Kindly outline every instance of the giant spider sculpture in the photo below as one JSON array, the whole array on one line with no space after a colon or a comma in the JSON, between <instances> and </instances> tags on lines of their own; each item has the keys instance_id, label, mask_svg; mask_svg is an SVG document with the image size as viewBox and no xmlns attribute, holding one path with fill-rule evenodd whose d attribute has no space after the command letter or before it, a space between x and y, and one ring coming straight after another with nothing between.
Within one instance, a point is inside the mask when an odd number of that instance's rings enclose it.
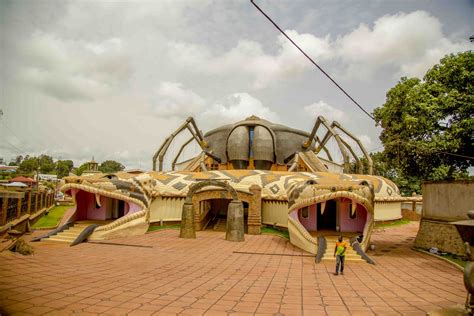
<instances>
[{"instance_id":1,"label":"giant spider sculpture","mask_svg":"<svg viewBox=\"0 0 474 316\"><path fill-rule=\"evenodd\" d=\"M370 156L358 138L335 121L329 124L325 118L321 116L317 118L312 131L309 133L282 125L273 123L255 116L251 116L244 120L236 123L219 127L203 134L192 117L188 118L177 130L167 137L153 157L153 170L157 170L157 159L158 161L158 170L163 172L163 163L165 155L176 136L187 129L191 133L191 137L183 143L173 159L171 165L171 170L205 171L209 170L244 169L249 169L283 171L301 171L322 172L333 171L337 169L345 173L350 173L350 161L351 155L356 164L358 174L373 174L373 164ZM191 159L178 163L179 158L187 146L193 142L197 142L202 150L200 154ZM335 163L333 156L327 145L330 139L335 139L338 149L343 159L343 164ZM350 144L339 133L354 141L360 149L366 161L366 168ZM317 132L323 126L326 131L321 139L317 136ZM319 157L320 152L326 153L326 158Z\"/></svg>"}]
</instances>

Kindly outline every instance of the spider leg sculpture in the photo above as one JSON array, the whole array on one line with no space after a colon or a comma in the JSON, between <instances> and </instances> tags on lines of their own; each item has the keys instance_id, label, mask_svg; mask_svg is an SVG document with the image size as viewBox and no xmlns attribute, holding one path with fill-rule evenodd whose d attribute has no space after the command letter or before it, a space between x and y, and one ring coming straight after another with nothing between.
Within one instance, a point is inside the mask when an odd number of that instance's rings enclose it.
<instances>
[{"instance_id":1,"label":"spider leg sculpture","mask_svg":"<svg viewBox=\"0 0 474 316\"><path fill-rule=\"evenodd\" d=\"M156 171L156 161L159 160L159 171L163 171L163 163L164 157L169 147L177 135L187 129L191 133L192 137L182 145L179 151L173 161L173 171L176 164L177 159L181 154L185 147L195 139L205 154L217 160L221 160L220 159L207 150L208 145L204 139L202 132L198 129L197 125L192 117L189 117L177 130L167 137L153 157L153 170Z\"/></svg>"},{"instance_id":2,"label":"spider leg sculpture","mask_svg":"<svg viewBox=\"0 0 474 316\"><path fill-rule=\"evenodd\" d=\"M315 154L318 154L325 146L331 137L334 137L335 140L343 157L344 165L344 172L349 172L350 166L349 155L346 146L339 135L329 124L323 116L318 116L314 127L311 135L315 135L318 129L321 124L325 127L327 131L323 138L318 146L315 150Z\"/></svg>"},{"instance_id":3,"label":"spider leg sculpture","mask_svg":"<svg viewBox=\"0 0 474 316\"><path fill-rule=\"evenodd\" d=\"M335 121L330 125L334 128L336 128L355 141L358 145L363 154L367 161L368 169L368 174L372 175L373 173L373 162L370 156L365 148L362 144L361 141L350 132L344 128L341 124L336 121ZM356 157L355 154L354 157Z\"/></svg>"}]
</instances>

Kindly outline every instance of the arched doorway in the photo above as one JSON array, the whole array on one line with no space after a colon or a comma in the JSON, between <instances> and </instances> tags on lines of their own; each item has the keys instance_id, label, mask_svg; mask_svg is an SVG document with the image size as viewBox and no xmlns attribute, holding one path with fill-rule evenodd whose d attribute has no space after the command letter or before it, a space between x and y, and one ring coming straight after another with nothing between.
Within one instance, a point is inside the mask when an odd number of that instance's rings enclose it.
<instances>
[{"instance_id":1,"label":"arched doorway","mask_svg":"<svg viewBox=\"0 0 474 316\"><path fill-rule=\"evenodd\" d=\"M226 231L226 225L229 205L233 199L225 198L210 198L206 199L199 200L199 214L198 219L200 223L197 225L197 229L201 230ZM248 233L248 225L249 203L240 198L241 202L242 201L244 213L244 229L245 233Z\"/></svg>"},{"instance_id":2,"label":"arched doorway","mask_svg":"<svg viewBox=\"0 0 474 316\"><path fill-rule=\"evenodd\" d=\"M193 197L196 192L208 186L216 186L225 189L230 194L232 199L228 204L228 216L227 220L229 221L226 226L226 240L237 241L244 241L244 229L243 208L243 204L238 198L236 190L227 183L220 181L211 179L196 183L190 187L183 207L180 234L180 238L196 238L195 228L195 220L196 214L200 220L200 212L196 213L193 201ZM225 201L219 201L218 203L221 208Z\"/></svg>"}]
</instances>

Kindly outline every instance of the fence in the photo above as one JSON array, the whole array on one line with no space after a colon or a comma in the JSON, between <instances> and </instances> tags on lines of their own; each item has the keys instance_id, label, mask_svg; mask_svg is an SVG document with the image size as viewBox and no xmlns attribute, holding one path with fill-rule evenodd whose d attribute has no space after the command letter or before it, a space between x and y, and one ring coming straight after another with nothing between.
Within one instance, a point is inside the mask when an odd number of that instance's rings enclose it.
<instances>
[{"instance_id":1,"label":"fence","mask_svg":"<svg viewBox=\"0 0 474 316\"><path fill-rule=\"evenodd\" d=\"M20 192L10 191L0 191L0 228L6 224L22 217L27 214L33 214L43 209L48 208L54 204L54 193L31 191Z\"/></svg>"}]
</instances>

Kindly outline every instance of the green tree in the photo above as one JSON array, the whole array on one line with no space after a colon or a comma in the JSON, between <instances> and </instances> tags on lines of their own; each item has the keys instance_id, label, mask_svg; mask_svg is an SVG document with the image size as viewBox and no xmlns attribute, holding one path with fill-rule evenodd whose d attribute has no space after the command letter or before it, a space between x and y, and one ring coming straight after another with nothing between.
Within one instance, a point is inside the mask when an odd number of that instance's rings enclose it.
<instances>
[{"instance_id":1,"label":"green tree","mask_svg":"<svg viewBox=\"0 0 474 316\"><path fill-rule=\"evenodd\" d=\"M23 156L22 155L18 155L16 158L10 161L9 166L19 166L23 160Z\"/></svg>"},{"instance_id":2,"label":"green tree","mask_svg":"<svg viewBox=\"0 0 474 316\"><path fill-rule=\"evenodd\" d=\"M73 173L79 176L82 175L83 172L87 170L88 165L87 161L86 163L84 163L80 166L79 167L72 170Z\"/></svg>"},{"instance_id":3,"label":"green tree","mask_svg":"<svg viewBox=\"0 0 474 316\"><path fill-rule=\"evenodd\" d=\"M392 167L398 180L394 181L400 186L410 186L406 184L414 180L415 187L419 187L420 180L430 180L447 179L467 176L466 170L474 162L470 157L474 156L472 136L474 131L474 53L469 51L462 53L447 56L427 72L423 81L417 78L402 78L397 85L388 91L385 104L374 111L374 116L383 129L380 138L385 147L380 160Z\"/></svg>"},{"instance_id":4,"label":"green tree","mask_svg":"<svg viewBox=\"0 0 474 316\"><path fill-rule=\"evenodd\" d=\"M27 154L21 161L19 164L19 173L27 174L30 175L34 173L39 167L39 160L35 157L31 157Z\"/></svg>"},{"instance_id":5,"label":"green tree","mask_svg":"<svg viewBox=\"0 0 474 316\"><path fill-rule=\"evenodd\" d=\"M99 170L100 171L104 173L112 173L124 170L125 167L119 162L112 160L106 160L100 164L98 168Z\"/></svg>"},{"instance_id":6,"label":"green tree","mask_svg":"<svg viewBox=\"0 0 474 316\"><path fill-rule=\"evenodd\" d=\"M58 178L62 178L69 175L69 174L73 168L73 161L71 160L58 160L55 167Z\"/></svg>"},{"instance_id":7,"label":"green tree","mask_svg":"<svg viewBox=\"0 0 474 316\"><path fill-rule=\"evenodd\" d=\"M39 168L41 173L48 174L53 173L53 172L55 169L55 164L52 157L47 155L43 155L45 154L38 156L39 166Z\"/></svg>"}]
</instances>

